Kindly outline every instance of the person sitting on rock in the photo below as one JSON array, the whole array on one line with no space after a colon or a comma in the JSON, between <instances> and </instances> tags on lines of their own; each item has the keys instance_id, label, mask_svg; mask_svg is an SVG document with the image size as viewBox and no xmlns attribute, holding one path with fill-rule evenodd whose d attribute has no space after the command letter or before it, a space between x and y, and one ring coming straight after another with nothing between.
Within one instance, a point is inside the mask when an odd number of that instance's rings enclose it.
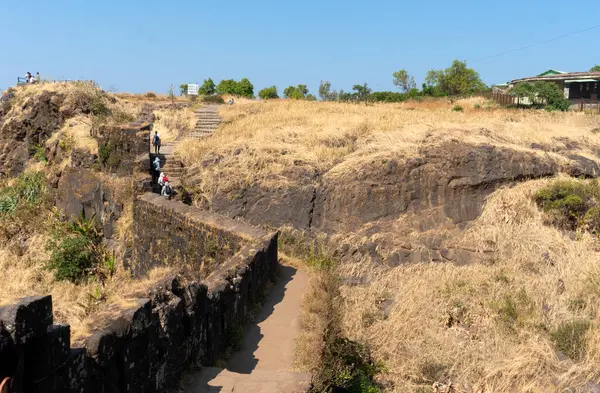
<instances>
[{"instance_id":1,"label":"person sitting on rock","mask_svg":"<svg viewBox=\"0 0 600 393\"><path fill-rule=\"evenodd\" d=\"M153 137L153 143L155 151L155 154L159 154L160 152L161 140L156 130L155 133Z\"/></svg>"},{"instance_id":2,"label":"person sitting on rock","mask_svg":"<svg viewBox=\"0 0 600 393\"><path fill-rule=\"evenodd\" d=\"M158 177L157 184L161 187L165 186L164 185L164 180L165 176L163 172L160 172L159 179ZM162 188L161 189L162 191Z\"/></svg>"},{"instance_id":3,"label":"person sitting on rock","mask_svg":"<svg viewBox=\"0 0 600 393\"><path fill-rule=\"evenodd\" d=\"M162 180L163 182L162 188L161 191L161 195L166 197L169 199L171 198L172 190L170 186L168 177L165 175Z\"/></svg>"}]
</instances>

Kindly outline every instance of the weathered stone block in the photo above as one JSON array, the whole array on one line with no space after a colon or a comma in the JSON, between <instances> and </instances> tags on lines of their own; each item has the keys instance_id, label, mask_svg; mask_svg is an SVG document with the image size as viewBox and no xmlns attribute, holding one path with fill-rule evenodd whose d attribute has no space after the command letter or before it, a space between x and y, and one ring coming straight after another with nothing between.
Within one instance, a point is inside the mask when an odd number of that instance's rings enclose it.
<instances>
[{"instance_id":1,"label":"weathered stone block","mask_svg":"<svg viewBox=\"0 0 600 393\"><path fill-rule=\"evenodd\" d=\"M41 336L45 336L48 328L53 323L52 304L51 296L36 296L23 298L17 303L0 308L0 321L2 321L6 330L9 332L17 346L25 343L30 338Z\"/></svg>"}]
</instances>

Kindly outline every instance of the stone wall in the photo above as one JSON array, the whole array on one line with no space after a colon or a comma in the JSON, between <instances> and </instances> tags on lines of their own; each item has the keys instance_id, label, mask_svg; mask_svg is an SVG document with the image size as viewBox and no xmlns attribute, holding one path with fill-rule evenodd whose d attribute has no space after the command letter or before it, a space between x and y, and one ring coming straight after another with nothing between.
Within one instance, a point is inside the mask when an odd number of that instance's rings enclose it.
<instances>
[{"instance_id":1,"label":"stone wall","mask_svg":"<svg viewBox=\"0 0 600 393\"><path fill-rule=\"evenodd\" d=\"M157 266L177 266L187 271L193 276L201 275L205 277L235 253L239 251L241 247L264 235L263 231L236 220L204 211L177 201L169 200L156 194L146 193L134 201L134 258L137 266L130 266L133 273L138 276Z\"/></svg>"},{"instance_id":2,"label":"stone wall","mask_svg":"<svg viewBox=\"0 0 600 393\"><path fill-rule=\"evenodd\" d=\"M237 254L219 266L203 282L184 284L176 277L165 280L148 293L148 298L136 299L134 307L121 310L96 328L82 347L71 348L69 326L53 324L51 296L29 297L16 304L0 308L0 381L5 377L12 377L12 392L43 393L59 392L66 393L161 392L177 386L183 372L187 369L201 364L207 366L213 365L226 347L233 329L243 324L253 306L263 293L267 282L273 278L277 257L277 235L254 240L261 247L243 246Z\"/></svg>"}]
</instances>

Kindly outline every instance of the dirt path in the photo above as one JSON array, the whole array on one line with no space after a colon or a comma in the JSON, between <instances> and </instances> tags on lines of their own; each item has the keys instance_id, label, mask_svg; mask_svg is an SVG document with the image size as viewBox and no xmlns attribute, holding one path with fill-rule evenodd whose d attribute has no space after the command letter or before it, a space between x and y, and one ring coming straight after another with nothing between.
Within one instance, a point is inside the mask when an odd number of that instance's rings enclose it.
<instances>
[{"instance_id":1,"label":"dirt path","mask_svg":"<svg viewBox=\"0 0 600 393\"><path fill-rule=\"evenodd\" d=\"M300 330L298 318L303 294L307 286L307 276L303 271L287 266L281 266L281 274L277 282L270 291L254 322L245 328L242 349L231 357L226 368L204 367L199 371L189 376L184 384L184 393L212 393L223 392L256 393L298 393L306 391L310 385L310 374L292 372L295 352L295 339ZM180 184L180 177L183 173L182 164L175 152L178 143L187 138L199 138L210 137L220 122L217 105L208 105L195 111L197 118L196 128L179 140L164 144L159 157L164 170L175 187ZM153 160L155 155L150 155Z\"/></svg>"},{"instance_id":2,"label":"dirt path","mask_svg":"<svg viewBox=\"0 0 600 393\"><path fill-rule=\"evenodd\" d=\"M307 285L307 276L303 271L287 266L282 266L281 276L270 292L265 302L256 317L256 321L245 329L244 342L241 350L232 356L226 369L216 368L203 368L198 372L190 376L184 389L184 393L250 392L263 393L297 393L305 391L310 386L310 374L293 372L293 365L295 349L295 339L300 330L298 318L302 297Z\"/></svg>"}]
</instances>

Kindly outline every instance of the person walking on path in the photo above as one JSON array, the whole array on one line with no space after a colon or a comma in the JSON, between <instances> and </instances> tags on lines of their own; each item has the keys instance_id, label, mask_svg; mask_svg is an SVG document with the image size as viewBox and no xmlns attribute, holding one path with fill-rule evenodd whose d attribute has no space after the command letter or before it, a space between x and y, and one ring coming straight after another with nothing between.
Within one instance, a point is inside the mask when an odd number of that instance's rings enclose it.
<instances>
[{"instance_id":1,"label":"person walking on path","mask_svg":"<svg viewBox=\"0 0 600 393\"><path fill-rule=\"evenodd\" d=\"M160 173L160 161L159 157L155 157L154 161L153 162L153 170L152 172L153 182L157 182L159 178Z\"/></svg>"},{"instance_id":2,"label":"person walking on path","mask_svg":"<svg viewBox=\"0 0 600 393\"><path fill-rule=\"evenodd\" d=\"M161 141L157 131L155 131L155 133L153 137L153 142L155 153L156 154L160 154L160 151Z\"/></svg>"}]
</instances>

